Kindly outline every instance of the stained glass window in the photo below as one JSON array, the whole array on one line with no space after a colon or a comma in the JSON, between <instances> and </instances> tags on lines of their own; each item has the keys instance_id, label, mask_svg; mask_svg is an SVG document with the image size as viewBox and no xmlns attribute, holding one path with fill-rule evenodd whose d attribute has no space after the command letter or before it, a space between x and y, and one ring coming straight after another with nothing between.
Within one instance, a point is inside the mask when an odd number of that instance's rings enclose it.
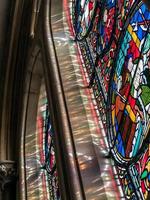
<instances>
[{"instance_id":1,"label":"stained glass window","mask_svg":"<svg viewBox=\"0 0 150 200\"><path fill-rule=\"evenodd\" d=\"M150 191L150 143L149 146L145 149L144 153L140 156L139 160L130 166L130 175L135 188L139 199L149 199L150 195L149 193Z\"/></svg>"},{"instance_id":2,"label":"stained glass window","mask_svg":"<svg viewBox=\"0 0 150 200\"><path fill-rule=\"evenodd\" d=\"M82 39L88 32L89 30L92 25L92 21L94 16L97 3L97 1L93 0L78 0L76 1L75 10L75 17L76 15L75 20L76 20L75 24L75 27L76 35L78 39Z\"/></svg>"},{"instance_id":3,"label":"stained glass window","mask_svg":"<svg viewBox=\"0 0 150 200\"><path fill-rule=\"evenodd\" d=\"M102 11L101 17L100 17L98 25L98 31L99 35L97 43L97 50L100 55L104 49L107 48L114 33L116 15L116 0L108 0L103 2Z\"/></svg>"},{"instance_id":4,"label":"stained glass window","mask_svg":"<svg viewBox=\"0 0 150 200\"><path fill-rule=\"evenodd\" d=\"M127 15L131 14L131 11L133 11L129 9L133 4L133 8L135 3L135 5L138 3L133 0L127 1L123 1L119 0L118 2L117 0L117 7L116 16L115 13L115 9L114 7L110 8L113 9L113 16L111 14L111 18L109 18L107 19L107 23L101 22L100 25L97 26L101 27L101 25L104 29L102 36L100 33L100 38L98 43L97 43L99 46L99 54L103 52L103 56L99 58L98 65L97 67L96 65L98 75L101 82L103 86L104 93L107 94L109 85L109 82L111 70L113 65L116 53L117 46L118 46L117 42L119 38L121 32L124 26L126 18ZM109 24L111 20L114 22L113 25L109 26ZM109 42L111 38L112 40L111 44L110 45ZM113 3L111 5L115 6L114 0ZM104 50L106 50L105 53L103 51L105 47L106 49ZM104 40L105 36L107 39ZM117 19L114 19L114 15L115 17ZM109 48L107 50L106 46L107 47ZM106 14L108 12L107 10ZM113 20L111 19L113 17ZM104 42L107 41L106 43ZM99 44L102 43L101 45Z\"/></svg>"},{"instance_id":5,"label":"stained glass window","mask_svg":"<svg viewBox=\"0 0 150 200\"><path fill-rule=\"evenodd\" d=\"M99 21L101 18L102 12L102 8L103 4L101 2L101 4L99 3L97 7L94 19L92 25L92 31L90 31L88 37L85 39L87 40L89 47L90 45L90 50L94 50L93 51L95 54L97 50L97 42L99 35L97 28L98 26Z\"/></svg>"},{"instance_id":6,"label":"stained glass window","mask_svg":"<svg viewBox=\"0 0 150 200\"><path fill-rule=\"evenodd\" d=\"M122 186L126 199L134 200L138 200L136 195L134 186L132 182L129 174L127 168L116 167L118 168L117 172L118 170L118 174L121 181Z\"/></svg>"},{"instance_id":7,"label":"stained glass window","mask_svg":"<svg viewBox=\"0 0 150 200\"><path fill-rule=\"evenodd\" d=\"M133 15L122 38L123 38L120 46L116 61L113 78L111 84L111 105L112 113L111 122L112 124L111 139L114 146L114 150L116 159L120 162L125 159L126 160L133 158L137 153L141 146L143 141L148 134L149 125L150 105L150 101L149 94L150 90L149 79L149 64L150 42L149 26L150 20L150 13L147 8L143 3L136 11Z\"/></svg>"}]
</instances>

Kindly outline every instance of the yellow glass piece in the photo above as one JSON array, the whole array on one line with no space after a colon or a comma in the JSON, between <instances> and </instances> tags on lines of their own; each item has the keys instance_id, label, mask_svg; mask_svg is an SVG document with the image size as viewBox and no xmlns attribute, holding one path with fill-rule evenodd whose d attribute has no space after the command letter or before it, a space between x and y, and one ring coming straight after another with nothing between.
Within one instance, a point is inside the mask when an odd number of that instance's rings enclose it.
<instances>
[{"instance_id":1,"label":"yellow glass piece","mask_svg":"<svg viewBox=\"0 0 150 200\"><path fill-rule=\"evenodd\" d=\"M115 124L115 120L114 122L115 116L115 107L112 111L112 120L113 126Z\"/></svg>"},{"instance_id":2,"label":"yellow glass piece","mask_svg":"<svg viewBox=\"0 0 150 200\"><path fill-rule=\"evenodd\" d=\"M132 121L135 122L136 121L136 117L132 110L130 105L127 105L126 107L126 111L127 110Z\"/></svg>"},{"instance_id":3,"label":"yellow glass piece","mask_svg":"<svg viewBox=\"0 0 150 200\"><path fill-rule=\"evenodd\" d=\"M131 25L129 25L128 28L128 30L131 35L131 36L139 49L140 46L140 41L137 36L135 32L134 33L133 29Z\"/></svg>"}]
</instances>

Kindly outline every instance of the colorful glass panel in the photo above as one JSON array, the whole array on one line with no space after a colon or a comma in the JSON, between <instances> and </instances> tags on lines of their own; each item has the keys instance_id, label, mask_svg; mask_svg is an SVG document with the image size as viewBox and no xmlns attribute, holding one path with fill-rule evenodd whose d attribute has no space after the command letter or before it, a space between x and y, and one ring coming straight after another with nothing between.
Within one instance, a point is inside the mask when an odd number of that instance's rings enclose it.
<instances>
[{"instance_id":1,"label":"colorful glass panel","mask_svg":"<svg viewBox=\"0 0 150 200\"><path fill-rule=\"evenodd\" d=\"M114 146L115 157L120 157L119 163L123 159L130 159L134 157L137 153L141 146L144 139L148 135L150 116L150 101L149 94L150 90L149 79L149 69L150 41L149 27L150 19L150 13L147 8L143 3L133 15L128 25L122 40L117 57L117 61L115 67L115 71L111 85L112 92L111 95L112 123L111 139Z\"/></svg>"},{"instance_id":2,"label":"colorful glass panel","mask_svg":"<svg viewBox=\"0 0 150 200\"><path fill-rule=\"evenodd\" d=\"M99 35L97 43L97 50L100 55L106 47L107 48L114 33L115 24L116 14L116 0L106 0L108 1L104 1L102 8L102 16L99 20L98 27L98 31Z\"/></svg>"},{"instance_id":3,"label":"colorful glass panel","mask_svg":"<svg viewBox=\"0 0 150 200\"><path fill-rule=\"evenodd\" d=\"M133 185L129 175L127 169L119 167L117 167L117 169L121 184L122 184L123 191L125 195L126 199L134 200L138 200L138 199L135 193L135 189Z\"/></svg>"},{"instance_id":4,"label":"colorful glass panel","mask_svg":"<svg viewBox=\"0 0 150 200\"><path fill-rule=\"evenodd\" d=\"M91 25L92 21L92 20L94 16L95 11L97 3L96 2L98 1L92 0L80 0L76 1L76 8L75 12L76 18L75 27L75 31L77 35L78 39L79 39L85 36L89 30L92 24Z\"/></svg>"},{"instance_id":5,"label":"colorful glass panel","mask_svg":"<svg viewBox=\"0 0 150 200\"><path fill-rule=\"evenodd\" d=\"M145 199L145 200L150 198L150 143L149 145L146 149L144 153L145 154L142 154L139 160L135 163L131 165L130 170L130 175L135 188L139 199Z\"/></svg>"},{"instance_id":6,"label":"colorful glass panel","mask_svg":"<svg viewBox=\"0 0 150 200\"><path fill-rule=\"evenodd\" d=\"M131 14L136 5L137 5L138 1L134 0L118 0L117 3L117 10L118 8L117 17L115 31L114 37L115 35L115 37L117 41L123 28L127 18L130 17Z\"/></svg>"},{"instance_id":7,"label":"colorful glass panel","mask_svg":"<svg viewBox=\"0 0 150 200\"><path fill-rule=\"evenodd\" d=\"M100 80L101 80L102 86L105 96L106 100L107 98L107 96L109 84L111 70L114 62L116 53L117 45L116 41L118 41L121 32L125 23L126 17L131 14L130 8L134 5L135 1L136 0L129 0L131 1L126 0L126 1L119 0L117 4L118 9L117 13L116 25L114 25L115 27L115 31L113 35L113 39L111 45L107 47L109 48L101 58L100 58L98 62L98 66L96 66L98 75ZM103 50L102 52L102 47L100 52L99 50L99 54L101 52L102 54ZM104 47L106 47L106 44L104 44ZM108 35L107 33L104 34ZM113 26L110 27L113 28ZM112 33L112 30L111 31ZM110 37L110 34L109 35Z\"/></svg>"},{"instance_id":8,"label":"colorful glass panel","mask_svg":"<svg viewBox=\"0 0 150 200\"><path fill-rule=\"evenodd\" d=\"M96 53L97 49L97 40L99 35L98 32L97 28L98 26L99 21L101 16L100 17L102 10L102 4L99 3L96 10L96 14L94 19L93 22L92 30L89 34L87 38L86 37L89 47L91 48L89 49L93 51L93 53Z\"/></svg>"}]
</instances>

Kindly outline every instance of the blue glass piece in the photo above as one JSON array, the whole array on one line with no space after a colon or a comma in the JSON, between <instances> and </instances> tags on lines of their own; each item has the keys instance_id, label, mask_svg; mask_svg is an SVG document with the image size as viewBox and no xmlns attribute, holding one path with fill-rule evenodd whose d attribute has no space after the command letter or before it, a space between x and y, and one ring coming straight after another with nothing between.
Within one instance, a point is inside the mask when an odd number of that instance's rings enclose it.
<instances>
[{"instance_id":1,"label":"blue glass piece","mask_svg":"<svg viewBox=\"0 0 150 200\"><path fill-rule=\"evenodd\" d=\"M118 137L117 138L118 144L116 144L116 147L119 153L124 157L125 157L124 145L123 144L122 138L120 133L118 133Z\"/></svg>"}]
</instances>

